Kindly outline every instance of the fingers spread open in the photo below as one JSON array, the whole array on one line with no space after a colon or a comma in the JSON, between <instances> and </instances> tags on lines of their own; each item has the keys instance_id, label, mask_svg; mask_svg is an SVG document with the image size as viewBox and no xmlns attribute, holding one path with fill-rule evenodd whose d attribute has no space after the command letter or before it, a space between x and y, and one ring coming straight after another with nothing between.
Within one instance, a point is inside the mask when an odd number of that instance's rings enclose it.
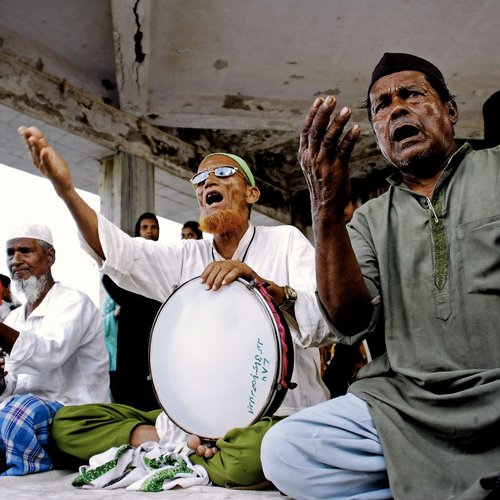
<instances>
[{"instance_id":1,"label":"fingers spread open","mask_svg":"<svg viewBox=\"0 0 500 500\"><path fill-rule=\"evenodd\" d=\"M318 108L311 125L309 129L308 142L309 149L312 155L316 155L318 153L321 146L330 122L331 115L336 105L336 99L332 96L328 96Z\"/></svg>"},{"instance_id":2,"label":"fingers spread open","mask_svg":"<svg viewBox=\"0 0 500 500\"><path fill-rule=\"evenodd\" d=\"M337 149L337 155L343 163L347 164L350 160L351 155L355 145L358 140L360 136L360 129L359 125L354 125L346 134L340 143Z\"/></svg>"},{"instance_id":3,"label":"fingers spread open","mask_svg":"<svg viewBox=\"0 0 500 500\"><path fill-rule=\"evenodd\" d=\"M344 106L339 113L335 117L329 126L322 143L322 153L326 155L328 159L333 159L342 134L344 130L344 128L351 116L351 110Z\"/></svg>"},{"instance_id":4,"label":"fingers spread open","mask_svg":"<svg viewBox=\"0 0 500 500\"><path fill-rule=\"evenodd\" d=\"M299 148L299 155L301 150L307 149L309 144L309 134L310 128L316 115L318 111L319 106L322 104L323 100L322 98L317 98L309 110L304 121L303 126L301 130Z\"/></svg>"}]
</instances>

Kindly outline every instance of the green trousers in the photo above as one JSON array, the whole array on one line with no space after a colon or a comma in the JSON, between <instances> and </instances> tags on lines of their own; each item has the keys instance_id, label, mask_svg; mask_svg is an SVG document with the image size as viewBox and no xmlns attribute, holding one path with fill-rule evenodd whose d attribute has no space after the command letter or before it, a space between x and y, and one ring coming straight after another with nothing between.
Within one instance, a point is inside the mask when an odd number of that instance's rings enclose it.
<instances>
[{"instance_id":1,"label":"green trousers","mask_svg":"<svg viewBox=\"0 0 500 500\"><path fill-rule=\"evenodd\" d=\"M143 424L154 425L161 410L143 411L124 405L114 404L91 404L63 407L55 415L52 427L52 436L57 448L66 454L85 462L92 456L103 452L110 448L129 443L130 432L138 425ZM251 427L231 429L224 437L217 440L216 445L220 452L210 459L205 459L194 454L189 457L193 463L201 465L206 469L211 480L215 485L232 487L256 485L265 481L260 460L261 441L265 433L279 418L264 417Z\"/></svg>"}]
</instances>

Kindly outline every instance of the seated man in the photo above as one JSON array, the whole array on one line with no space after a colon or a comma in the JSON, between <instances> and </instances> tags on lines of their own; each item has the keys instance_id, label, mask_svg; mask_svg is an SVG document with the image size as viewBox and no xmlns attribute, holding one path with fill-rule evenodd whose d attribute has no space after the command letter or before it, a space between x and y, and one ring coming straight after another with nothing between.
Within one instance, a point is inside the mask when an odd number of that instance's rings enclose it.
<instances>
[{"instance_id":1,"label":"seated man","mask_svg":"<svg viewBox=\"0 0 500 500\"><path fill-rule=\"evenodd\" d=\"M55 261L55 251L50 230L44 225L27 225L13 230L6 244L7 265L11 274L15 290L23 293L27 303L13 311L0 326L0 345L3 350L0 357L0 451L3 463L2 475L21 475L51 469L52 462L46 451L50 424L54 414L62 405L109 401L109 382L107 366L107 358L98 310L88 296L79 291L65 287L53 280L51 268Z\"/></svg>"},{"instance_id":2,"label":"seated man","mask_svg":"<svg viewBox=\"0 0 500 500\"><path fill-rule=\"evenodd\" d=\"M319 350L316 346L333 342L331 335L321 315L315 297L314 250L307 238L296 228L290 226L270 227L254 227L249 220L252 205L258 200L260 193L247 162L237 156L221 152L209 155L199 164L198 172L191 180L201 212L201 229L214 235L213 241L192 239L161 244L139 238L131 238L94 211L80 198L74 189L68 167L62 157L50 145L37 128L21 128L37 168L51 180L57 192L72 213L84 238L93 251L102 271L110 275L120 286L161 301L171 294L176 286L200 275L208 293L216 293L220 287L228 285L238 278L268 282L267 291L289 318L291 334L295 345L295 366L292 381L298 384L297 388L288 392L275 417L285 416L328 398L328 391L321 379ZM145 413L119 405L88 405L81 407L66 407L59 411L53 427L53 435L60 449L84 460L111 447L129 443L135 446L159 438L154 425L160 411ZM250 429L236 429L217 441L215 450L203 444L197 449L201 456L193 455L192 461L205 467L214 484L250 485L264 481L259 458L261 437L277 419L265 417ZM166 419L163 412L160 419L163 425Z\"/></svg>"},{"instance_id":3,"label":"seated man","mask_svg":"<svg viewBox=\"0 0 500 500\"><path fill-rule=\"evenodd\" d=\"M362 368L347 395L316 405L281 421L265 435L262 445L262 463L267 477L284 493L298 499L496 499L500 498L500 334L500 147L475 152L467 142L461 146L453 139L459 111L439 69L430 62L411 54L385 53L373 72L367 100L368 115L381 152L398 169L389 179L389 191L358 208L347 230L342 219L351 152L361 132L356 124L341 137L352 112L344 107L331 119L336 103L334 96L316 100L305 119L298 156L310 187L316 246L318 296L339 341L350 344L382 334L387 351Z\"/></svg>"}]
</instances>

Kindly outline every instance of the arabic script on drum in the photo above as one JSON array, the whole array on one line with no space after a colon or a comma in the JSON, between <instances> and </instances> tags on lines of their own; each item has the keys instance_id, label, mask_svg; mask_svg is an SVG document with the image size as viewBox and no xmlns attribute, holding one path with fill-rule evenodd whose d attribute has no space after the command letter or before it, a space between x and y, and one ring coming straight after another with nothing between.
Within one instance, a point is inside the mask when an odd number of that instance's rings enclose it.
<instances>
[{"instance_id":1,"label":"arabic script on drum","mask_svg":"<svg viewBox=\"0 0 500 500\"><path fill-rule=\"evenodd\" d=\"M247 407L248 413L253 415L256 402L256 395L258 391L259 382L267 382L268 376L268 369L267 367L271 362L265 357L263 347L264 349L264 344L260 338L257 338L256 347L256 352L254 356L250 374L251 380L251 384Z\"/></svg>"}]
</instances>

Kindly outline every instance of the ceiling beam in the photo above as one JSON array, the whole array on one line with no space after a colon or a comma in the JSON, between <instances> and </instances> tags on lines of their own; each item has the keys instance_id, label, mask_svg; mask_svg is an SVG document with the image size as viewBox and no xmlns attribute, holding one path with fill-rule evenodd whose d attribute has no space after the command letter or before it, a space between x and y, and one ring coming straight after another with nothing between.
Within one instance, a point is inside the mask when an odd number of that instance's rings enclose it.
<instances>
[{"instance_id":1,"label":"ceiling beam","mask_svg":"<svg viewBox=\"0 0 500 500\"><path fill-rule=\"evenodd\" d=\"M142 159L180 178L190 179L201 157L200 152L188 143L151 125L144 119L135 117L130 114L104 103L100 99L73 86L66 81L38 70L8 53L0 50L0 103L22 113L115 151L122 151ZM288 223L291 217L285 194L276 186L271 187L261 182L262 195L257 210L277 220Z\"/></svg>"},{"instance_id":2,"label":"ceiling beam","mask_svg":"<svg viewBox=\"0 0 500 500\"><path fill-rule=\"evenodd\" d=\"M181 140L162 131L143 120L115 108L71 85L66 81L40 71L7 53L0 50L0 103L4 105L113 150L123 151L143 159L180 177L187 179L193 174L189 167L195 160L194 147Z\"/></svg>"}]
</instances>

